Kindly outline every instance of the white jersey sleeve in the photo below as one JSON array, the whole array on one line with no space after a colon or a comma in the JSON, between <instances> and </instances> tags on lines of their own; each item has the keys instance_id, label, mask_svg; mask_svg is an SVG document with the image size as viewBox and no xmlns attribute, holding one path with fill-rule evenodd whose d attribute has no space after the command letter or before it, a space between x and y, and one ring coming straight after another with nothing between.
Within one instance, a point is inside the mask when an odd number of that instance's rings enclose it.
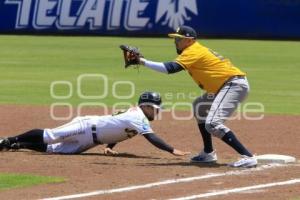
<instances>
[{"instance_id":1,"label":"white jersey sleeve","mask_svg":"<svg viewBox=\"0 0 300 200\"><path fill-rule=\"evenodd\" d=\"M153 131L150 125L149 121L144 114L142 110L138 107L132 107L126 112L128 119L128 123L130 124L132 131L136 131L139 134L143 134L152 133Z\"/></svg>"}]
</instances>

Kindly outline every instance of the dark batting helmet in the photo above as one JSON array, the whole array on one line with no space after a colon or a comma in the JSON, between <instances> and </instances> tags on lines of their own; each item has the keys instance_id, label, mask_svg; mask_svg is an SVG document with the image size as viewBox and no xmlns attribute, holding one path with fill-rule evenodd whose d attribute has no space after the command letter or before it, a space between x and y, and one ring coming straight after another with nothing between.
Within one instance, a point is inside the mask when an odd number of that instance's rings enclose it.
<instances>
[{"instance_id":1,"label":"dark batting helmet","mask_svg":"<svg viewBox=\"0 0 300 200\"><path fill-rule=\"evenodd\" d=\"M138 103L140 105L150 105L154 107L159 109L161 108L161 104L162 102L160 94L155 92L144 92L140 95Z\"/></svg>"}]
</instances>

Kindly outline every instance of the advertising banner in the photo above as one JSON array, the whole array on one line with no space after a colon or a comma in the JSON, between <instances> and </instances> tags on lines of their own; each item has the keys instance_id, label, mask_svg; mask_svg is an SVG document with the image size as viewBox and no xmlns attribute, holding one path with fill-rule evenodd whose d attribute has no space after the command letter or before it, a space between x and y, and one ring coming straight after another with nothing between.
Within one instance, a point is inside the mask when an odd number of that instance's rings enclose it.
<instances>
[{"instance_id":1,"label":"advertising banner","mask_svg":"<svg viewBox=\"0 0 300 200\"><path fill-rule=\"evenodd\" d=\"M264 38L268 37L275 38L300 38L300 0L216 0L2 0L0 3L0 32L2 33L67 34L110 35L147 36L162 36L174 30L180 25L189 25L195 28L200 36L221 37L247 37Z\"/></svg>"}]
</instances>

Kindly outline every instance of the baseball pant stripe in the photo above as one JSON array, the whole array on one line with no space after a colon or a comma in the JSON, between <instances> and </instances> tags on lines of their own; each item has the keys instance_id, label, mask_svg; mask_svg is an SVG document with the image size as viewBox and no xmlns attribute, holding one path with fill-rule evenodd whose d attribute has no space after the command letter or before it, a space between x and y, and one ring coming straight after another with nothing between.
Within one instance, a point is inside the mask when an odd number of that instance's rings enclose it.
<instances>
[{"instance_id":1,"label":"baseball pant stripe","mask_svg":"<svg viewBox=\"0 0 300 200\"><path fill-rule=\"evenodd\" d=\"M215 127L212 123L212 122L214 119L217 112L226 96L230 90L232 86L232 82L230 82L230 84L227 90L223 96L221 100L222 101L220 101L218 106L214 112L213 117L212 117L210 122L209 123L211 127Z\"/></svg>"}]
</instances>

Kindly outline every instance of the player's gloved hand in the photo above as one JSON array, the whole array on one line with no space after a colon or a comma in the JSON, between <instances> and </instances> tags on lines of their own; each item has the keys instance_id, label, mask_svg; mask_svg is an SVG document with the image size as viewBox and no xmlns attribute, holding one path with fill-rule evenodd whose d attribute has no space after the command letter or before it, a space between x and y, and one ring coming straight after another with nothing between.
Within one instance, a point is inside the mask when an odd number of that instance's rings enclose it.
<instances>
[{"instance_id":1,"label":"player's gloved hand","mask_svg":"<svg viewBox=\"0 0 300 200\"><path fill-rule=\"evenodd\" d=\"M127 68L132 65L137 65L137 66L142 63L140 63L140 58L143 58L143 56L137 47L130 46L126 45L120 45L121 50L123 51L125 66L125 68Z\"/></svg>"},{"instance_id":2,"label":"player's gloved hand","mask_svg":"<svg viewBox=\"0 0 300 200\"><path fill-rule=\"evenodd\" d=\"M190 152L186 152L176 149L174 149L172 153L174 155L178 156L182 156L187 155L192 153Z\"/></svg>"},{"instance_id":3,"label":"player's gloved hand","mask_svg":"<svg viewBox=\"0 0 300 200\"><path fill-rule=\"evenodd\" d=\"M117 155L118 153L118 152L113 150L110 148L106 147L104 150L104 154L107 155Z\"/></svg>"}]
</instances>

